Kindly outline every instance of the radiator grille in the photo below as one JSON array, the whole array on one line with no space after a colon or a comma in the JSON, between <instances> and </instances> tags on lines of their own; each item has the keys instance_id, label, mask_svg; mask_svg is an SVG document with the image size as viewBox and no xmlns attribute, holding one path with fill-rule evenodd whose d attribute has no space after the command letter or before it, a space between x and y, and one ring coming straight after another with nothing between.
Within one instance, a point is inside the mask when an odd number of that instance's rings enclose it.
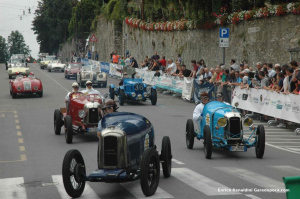
<instances>
[{"instance_id":1,"label":"radiator grille","mask_svg":"<svg viewBox=\"0 0 300 199\"><path fill-rule=\"evenodd\" d=\"M99 119L98 116L98 112L97 108L90 108L89 111L89 123L98 123Z\"/></svg>"},{"instance_id":2,"label":"radiator grille","mask_svg":"<svg viewBox=\"0 0 300 199\"><path fill-rule=\"evenodd\" d=\"M117 143L118 145L117 137L112 136L108 136L104 138L104 165L107 166L117 166L118 161L117 160Z\"/></svg>"},{"instance_id":3,"label":"radiator grille","mask_svg":"<svg viewBox=\"0 0 300 199\"><path fill-rule=\"evenodd\" d=\"M239 138L240 136L241 129L240 124L240 118L238 117L233 117L229 119L229 124L230 130L229 128L230 133L230 137L233 138Z\"/></svg>"}]
</instances>

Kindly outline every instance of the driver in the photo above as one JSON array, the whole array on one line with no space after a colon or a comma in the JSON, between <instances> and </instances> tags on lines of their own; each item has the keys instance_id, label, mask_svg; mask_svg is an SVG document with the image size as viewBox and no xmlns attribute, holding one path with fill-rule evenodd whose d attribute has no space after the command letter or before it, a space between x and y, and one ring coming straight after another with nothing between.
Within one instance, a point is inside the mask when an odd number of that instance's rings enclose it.
<instances>
[{"instance_id":1,"label":"driver","mask_svg":"<svg viewBox=\"0 0 300 199\"><path fill-rule=\"evenodd\" d=\"M222 92L218 92L216 95L216 99L217 101L225 103L226 105L230 105L230 104L224 101L223 97L223 93Z\"/></svg>"},{"instance_id":2,"label":"driver","mask_svg":"<svg viewBox=\"0 0 300 199\"><path fill-rule=\"evenodd\" d=\"M193 120L196 121L201 121L203 115L202 114L203 109L206 103L207 104L209 101L209 94L206 92L202 92L200 96L201 102L201 103L196 106L193 113Z\"/></svg>"},{"instance_id":3,"label":"driver","mask_svg":"<svg viewBox=\"0 0 300 199\"><path fill-rule=\"evenodd\" d=\"M72 88L73 88L71 92L68 92L68 93L65 98L65 103L69 102L69 97L70 93L75 92L79 92L79 86L77 82L73 82L75 83L72 83Z\"/></svg>"},{"instance_id":4,"label":"driver","mask_svg":"<svg viewBox=\"0 0 300 199\"><path fill-rule=\"evenodd\" d=\"M35 78L34 73L32 72L30 72L28 76L28 78Z\"/></svg>"},{"instance_id":5,"label":"driver","mask_svg":"<svg viewBox=\"0 0 300 199\"><path fill-rule=\"evenodd\" d=\"M120 107L117 107L117 105L115 101L111 99L106 99L103 108L102 106L103 116L104 116L110 113L115 112L116 112L116 110ZM97 137L100 138L100 135L102 130L101 121L103 120L100 120L98 124L97 133Z\"/></svg>"},{"instance_id":6,"label":"driver","mask_svg":"<svg viewBox=\"0 0 300 199\"><path fill-rule=\"evenodd\" d=\"M86 89L82 91L80 91L86 95L89 94L96 94L100 96L101 95L100 92L94 89L93 90L92 83L89 79L86 83Z\"/></svg>"}]
</instances>

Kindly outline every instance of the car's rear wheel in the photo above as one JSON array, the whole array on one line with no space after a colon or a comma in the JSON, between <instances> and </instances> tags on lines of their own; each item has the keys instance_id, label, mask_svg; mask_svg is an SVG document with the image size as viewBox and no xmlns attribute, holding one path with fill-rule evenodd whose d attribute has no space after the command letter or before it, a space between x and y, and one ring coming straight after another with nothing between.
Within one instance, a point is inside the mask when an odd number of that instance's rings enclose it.
<instances>
[{"instance_id":1,"label":"car's rear wheel","mask_svg":"<svg viewBox=\"0 0 300 199\"><path fill-rule=\"evenodd\" d=\"M39 98L40 97L43 97L43 90L42 88L41 92L38 93Z\"/></svg>"},{"instance_id":2,"label":"car's rear wheel","mask_svg":"<svg viewBox=\"0 0 300 199\"><path fill-rule=\"evenodd\" d=\"M152 90L151 95L151 103L152 105L156 105L157 101L157 91L156 90Z\"/></svg>"},{"instance_id":3,"label":"car's rear wheel","mask_svg":"<svg viewBox=\"0 0 300 199\"><path fill-rule=\"evenodd\" d=\"M211 128L207 125L205 125L204 128L204 148L205 158L207 159L211 159L212 153L212 139L210 129Z\"/></svg>"},{"instance_id":4,"label":"car's rear wheel","mask_svg":"<svg viewBox=\"0 0 300 199\"><path fill-rule=\"evenodd\" d=\"M85 186L85 181L84 177L86 173L84 160L81 154L78 150L72 149L67 152L64 158L63 163L62 173L63 181L65 189L69 196L73 198L77 198L81 196L84 190Z\"/></svg>"},{"instance_id":5,"label":"car's rear wheel","mask_svg":"<svg viewBox=\"0 0 300 199\"><path fill-rule=\"evenodd\" d=\"M119 96L119 103L122 107L123 104L124 106L125 96L124 90L120 90L119 93L120 91Z\"/></svg>"},{"instance_id":6,"label":"car's rear wheel","mask_svg":"<svg viewBox=\"0 0 300 199\"><path fill-rule=\"evenodd\" d=\"M264 154L265 148L265 130L263 125L258 125L256 133L256 143L255 147L256 157L261 159L261 157L262 159Z\"/></svg>"},{"instance_id":7,"label":"car's rear wheel","mask_svg":"<svg viewBox=\"0 0 300 199\"><path fill-rule=\"evenodd\" d=\"M114 92L114 87L113 89L110 85L109 88L109 95L112 100L114 100L115 97Z\"/></svg>"},{"instance_id":8,"label":"car's rear wheel","mask_svg":"<svg viewBox=\"0 0 300 199\"><path fill-rule=\"evenodd\" d=\"M194 124L192 119L188 119L186 125L186 144L188 149L193 149L194 141L195 134L194 129Z\"/></svg>"},{"instance_id":9,"label":"car's rear wheel","mask_svg":"<svg viewBox=\"0 0 300 199\"><path fill-rule=\"evenodd\" d=\"M56 109L54 112L54 131L56 135L60 135L61 131L61 127L63 122L61 119L61 113L59 109Z\"/></svg>"},{"instance_id":10,"label":"car's rear wheel","mask_svg":"<svg viewBox=\"0 0 300 199\"><path fill-rule=\"evenodd\" d=\"M48 69L48 72L51 72L51 69Z\"/></svg>"},{"instance_id":11,"label":"car's rear wheel","mask_svg":"<svg viewBox=\"0 0 300 199\"><path fill-rule=\"evenodd\" d=\"M172 158L171 145L170 140L168 136L164 136L162 140L161 160L163 161L162 164L163 174L165 178L170 177L171 173L172 163Z\"/></svg>"},{"instance_id":12,"label":"car's rear wheel","mask_svg":"<svg viewBox=\"0 0 300 199\"><path fill-rule=\"evenodd\" d=\"M106 88L107 86L107 82L103 83L103 88Z\"/></svg>"},{"instance_id":13,"label":"car's rear wheel","mask_svg":"<svg viewBox=\"0 0 300 199\"><path fill-rule=\"evenodd\" d=\"M66 143L70 144L71 142L72 144L73 136L73 132L72 119L70 115L67 115L65 118L65 137Z\"/></svg>"},{"instance_id":14,"label":"car's rear wheel","mask_svg":"<svg viewBox=\"0 0 300 199\"><path fill-rule=\"evenodd\" d=\"M44 69L44 67L42 66L39 67L42 69Z\"/></svg>"},{"instance_id":15,"label":"car's rear wheel","mask_svg":"<svg viewBox=\"0 0 300 199\"><path fill-rule=\"evenodd\" d=\"M159 156L157 152L154 148L150 147L151 148L147 148L143 155L141 163L141 171L140 182L142 190L145 196L150 196L154 195L157 189L159 182L160 173L160 169Z\"/></svg>"}]
</instances>

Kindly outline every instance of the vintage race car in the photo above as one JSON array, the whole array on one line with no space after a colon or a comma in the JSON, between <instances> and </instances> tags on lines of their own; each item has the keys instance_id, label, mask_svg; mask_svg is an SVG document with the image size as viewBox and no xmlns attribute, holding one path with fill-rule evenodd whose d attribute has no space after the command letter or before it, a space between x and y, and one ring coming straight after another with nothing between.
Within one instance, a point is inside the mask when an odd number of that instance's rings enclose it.
<instances>
[{"instance_id":1,"label":"vintage race car","mask_svg":"<svg viewBox=\"0 0 300 199\"><path fill-rule=\"evenodd\" d=\"M73 77L77 78L77 73L81 73L80 72L82 68L82 63L69 63L65 66L64 73L65 78L70 79L68 78Z\"/></svg>"},{"instance_id":2,"label":"vintage race car","mask_svg":"<svg viewBox=\"0 0 300 199\"><path fill-rule=\"evenodd\" d=\"M56 135L60 135L61 131L61 127L64 126L65 130L65 138L67 144L72 143L73 137L74 134L95 133L97 132L98 123L102 116L101 109L102 103L102 99L99 95L91 94L86 95L80 92L70 93L69 95L70 99L67 103L67 108L62 108L54 110L54 131Z\"/></svg>"},{"instance_id":3,"label":"vintage race car","mask_svg":"<svg viewBox=\"0 0 300 199\"><path fill-rule=\"evenodd\" d=\"M16 79L12 80L9 81L10 93L10 95L13 97L11 98L16 98L17 94L36 94L40 97L44 96L43 95L43 88L42 83L40 79L36 78L32 75L29 75L28 77L21 75L16 76Z\"/></svg>"},{"instance_id":4,"label":"vintage race car","mask_svg":"<svg viewBox=\"0 0 300 199\"><path fill-rule=\"evenodd\" d=\"M47 68L48 72L55 71L57 71L64 72L65 64L61 63L61 60L51 60L48 64Z\"/></svg>"},{"instance_id":5,"label":"vintage race car","mask_svg":"<svg viewBox=\"0 0 300 199\"><path fill-rule=\"evenodd\" d=\"M123 80L123 84L118 87L117 87L113 84L112 83L109 87L109 95L111 99L114 99L115 95L118 96L120 105L124 105L125 100L146 101L146 99L150 99L152 105L156 105L157 101L157 93L156 86L148 87L144 82L143 84L143 79L139 78L126 78Z\"/></svg>"},{"instance_id":6,"label":"vintage race car","mask_svg":"<svg viewBox=\"0 0 300 199\"><path fill-rule=\"evenodd\" d=\"M98 169L93 172L88 176L86 174L86 168L84 160L80 152L74 149L67 152L64 158L62 172L64 187L69 196L75 198L80 197L84 190L86 181L94 182L121 183L140 179L141 189L145 196L149 196L154 195L159 184L160 172L160 161L162 164L162 169L164 177L168 178L171 174L172 160L171 144L168 136L164 136L162 140L161 154L159 155L156 149L154 131L152 123L146 118L137 114L125 112L116 112L105 115L101 121L102 129L98 145L97 155Z\"/></svg>"},{"instance_id":7,"label":"vintage race car","mask_svg":"<svg viewBox=\"0 0 300 199\"><path fill-rule=\"evenodd\" d=\"M16 75L28 76L30 72L30 70L25 64L25 63L14 61L10 66L7 71L9 78L9 79L13 79L11 78L18 76Z\"/></svg>"},{"instance_id":8,"label":"vintage race car","mask_svg":"<svg viewBox=\"0 0 300 199\"><path fill-rule=\"evenodd\" d=\"M6 69L7 71L9 67L10 68L15 65L19 63L25 63L26 67L27 66L25 62L25 54L12 54L12 55L7 63L7 67Z\"/></svg>"},{"instance_id":9,"label":"vintage race car","mask_svg":"<svg viewBox=\"0 0 300 199\"><path fill-rule=\"evenodd\" d=\"M202 120L194 125L193 119L188 119L186 125L186 144L188 149L192 149L194 144L194 138L197 138L199 140L203 138L205 158L210 159L212 155L212 147L222 148L222 149L230 151L247 151L247 149L251 147L255 147L256 158L263 158L265 147L265 130L263 125L258 125L257 127L253 127L253 120L247 116L242 122L242 117L240 113L236 108L238 105L237 103L235 108L222 102L213 101L206 104L203 109L202 116L203 114ZM243 129L243 125L249 128L250 133L249 137L244 136L244 132L248 131Z\"/></svg>"},{"instance_id":10,"label":"vintage race car","mask_svg":"<svg viewBox=\"0 0 300 199\"><path fill-rule=\"evenodd\" d=\"M107 84L107 75L105 72L101 72L101 70L99 66L91 65L84 65L79 73L77 73L77 80L78 84L82 87L85 87L85 84L88 80L92 82L93 84L94 85L101 86L105 88L106 88Z\"/></svg>"},{"instance_id":11,"label":"vintage race car","mask_svg":"<svg viewBox=\"0 0 300 199\"><path fill-rule=\"evenodd\" d=\"M43 57L41 61L40 62L40 68L42 69L46 68L46 70L50 61L55 59L55 56L50 56L46 55L48 56Z\"/></svg>"}]
</instances>

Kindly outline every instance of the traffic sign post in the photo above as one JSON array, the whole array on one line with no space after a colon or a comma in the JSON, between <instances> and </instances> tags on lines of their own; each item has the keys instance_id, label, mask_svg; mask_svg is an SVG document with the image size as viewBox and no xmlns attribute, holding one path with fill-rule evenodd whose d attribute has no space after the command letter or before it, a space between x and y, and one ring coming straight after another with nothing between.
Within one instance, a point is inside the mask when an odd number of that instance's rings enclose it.
<instances>
[{"instance_id":1,"label":"traffic sign post","mask_svg":"<svg viewBox=\"0 0 300 199\"><path fill-rule=\"evenodd\" d=\"M225 47L229 47L229 28L220 28L219 31L219 47L222 47L223 49L223 64L225 64Z\"/></svg>"},{"instance_id":2,"label":"traffic sign post","mask_svg":"<svg viewBox=\"0 0 300 199\"><path fill-rule=\"evenodd\" d=\"M93 42L92 48L92 52L94 52L95 51L94 42L97 42L97 39L94 34L90 37L89 41L92 42ZM94 56L95 56L95 55L94 54ZM95 57L94 58L95 60Z\"/></svg>"}]
</instances>

